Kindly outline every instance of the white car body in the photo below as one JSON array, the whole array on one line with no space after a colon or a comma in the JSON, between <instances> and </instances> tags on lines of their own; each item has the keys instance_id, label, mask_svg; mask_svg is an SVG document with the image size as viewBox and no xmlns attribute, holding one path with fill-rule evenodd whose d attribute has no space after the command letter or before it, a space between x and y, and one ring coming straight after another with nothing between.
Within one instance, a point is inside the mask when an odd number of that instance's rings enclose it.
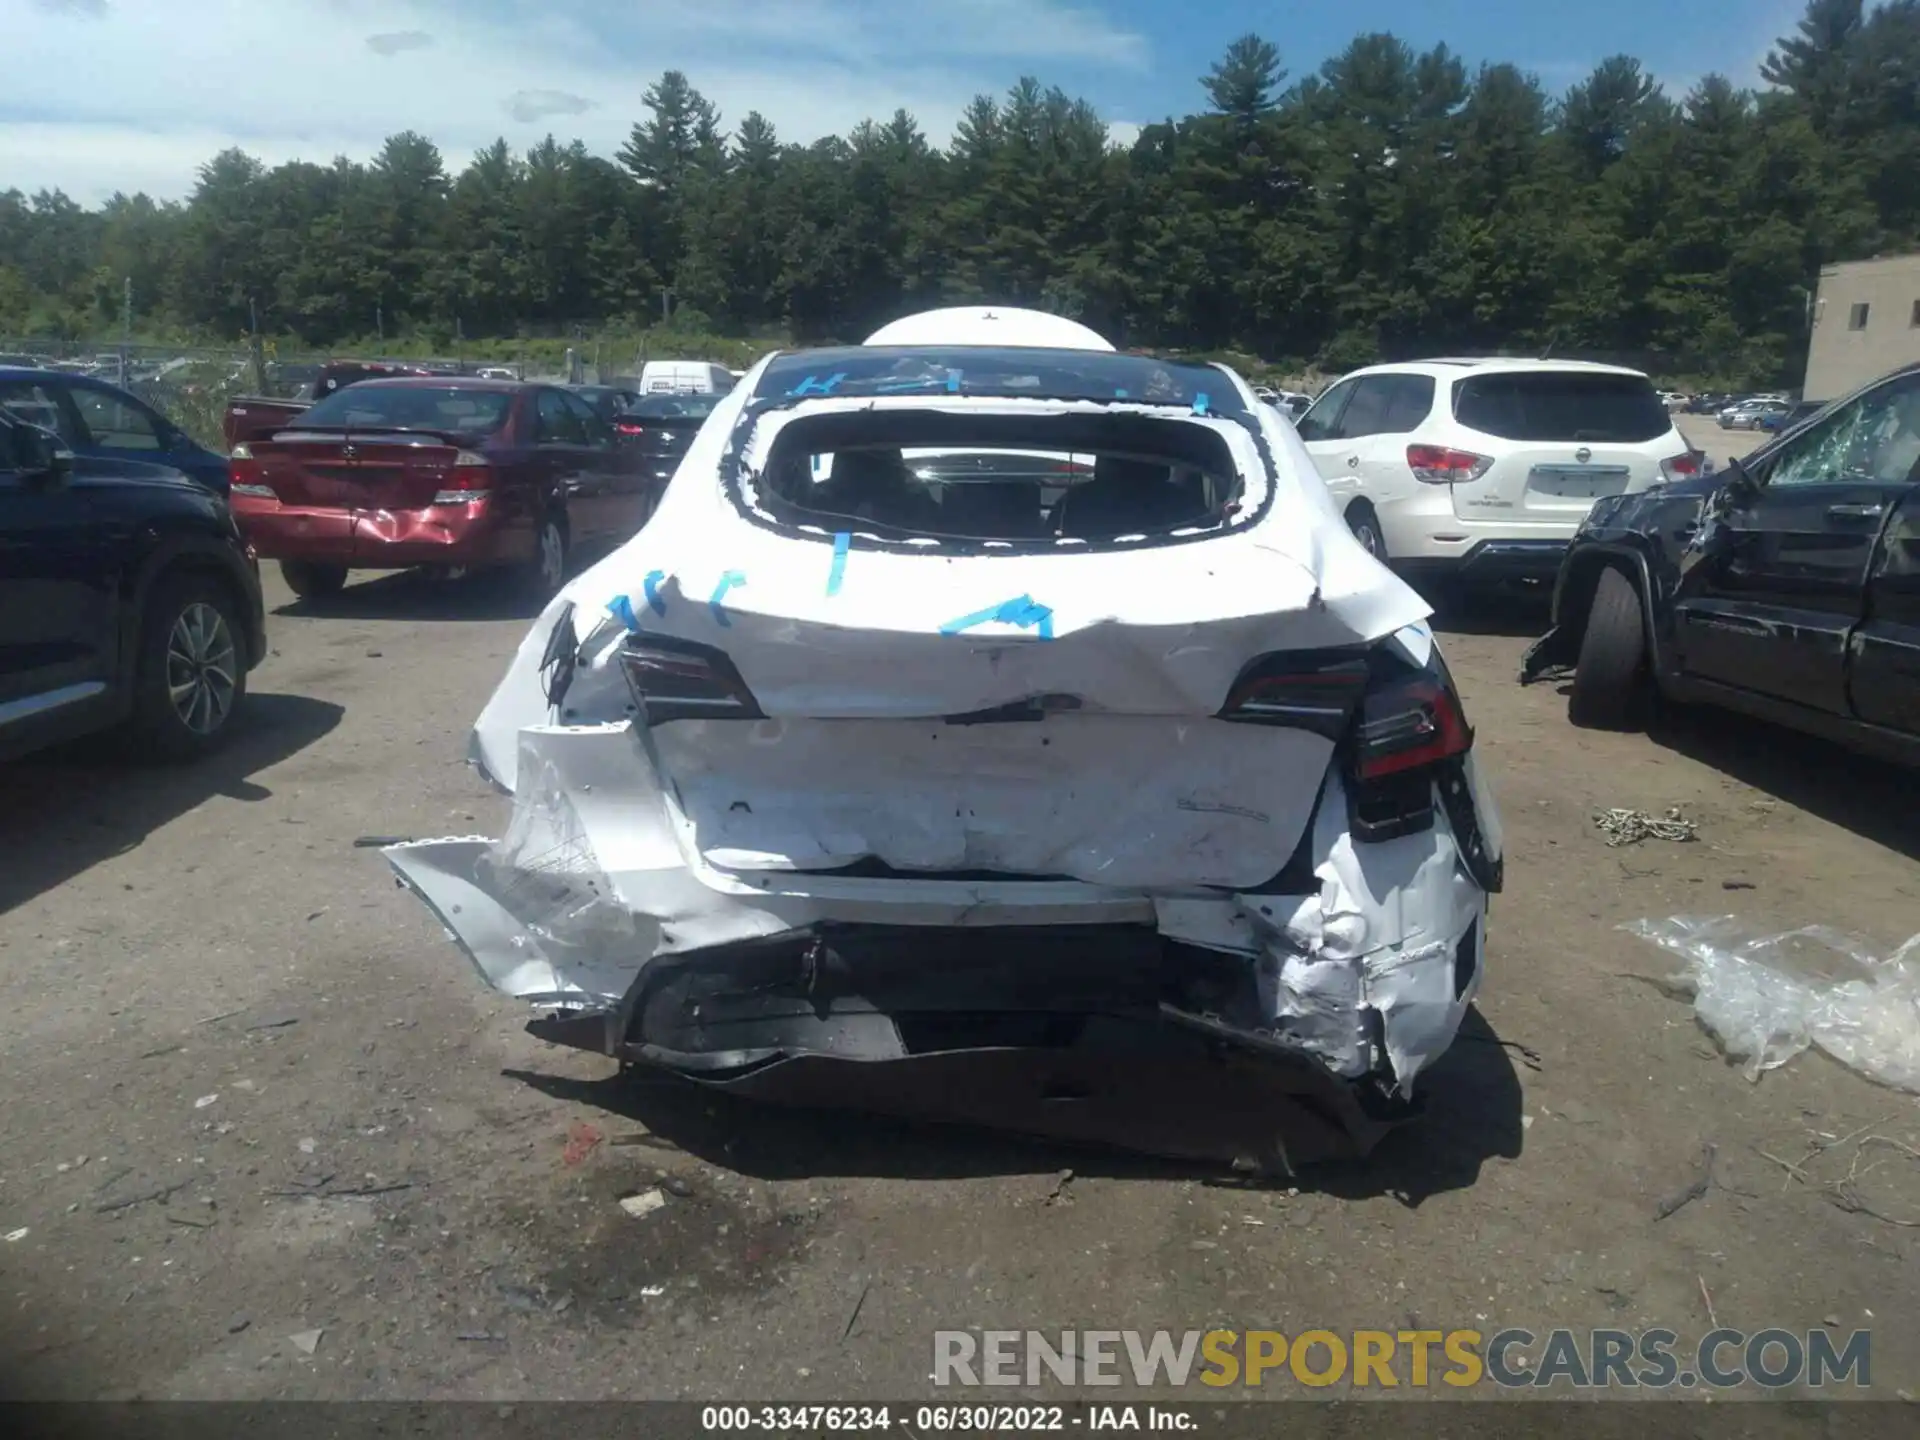
<instances>
[{"instance_id":1,"label":"white car body","mask_svg":"<svg viewBox=\"0 0 1920 1440\"><path fill-rule=\"evenodd\" d=\"M889 975L946 984L939 964L915 968L902 953L1000 955L1035 987L1091 936L1153 946L1174 1020L1329 1085L1356 1132L1380 1104L1405 1104L1418 1074L1450 1044L1482 980L1487 894L1501 883L1500 825L1418 595L1367 555L1342 524L1294 431L1229 371L1097 351L1052 317L972 310L917 317L895 329L941 349L895 352L891 342L763 359L700 430L645 531L564 588L536 621L473 730L471 758L514 802L506 837L421 840L385 852L494 989L547 1011L535 1033L710 1080L799 1055L866 1062L923 1060L882 1001L726 1031L728 1010L806 974L851 973L878 935L892 945ZM807 520L806 457L870 434L906 449L1044 457L1165 446L1175 489L1185 455L1209 457L1210 522L1091 537L961 538ZM1005 347L1053 348L1055 364L1111 387L1098 393L1007 394ZM862 366L933 366L928 384L884 384ZM1233 993L1206 1003L1186 992L1204 972ZM776 981L726 990L742 966Z\"/></svg>"},{"instance_id":2,"label":"white car body","mask_svg":"<svg viewBox=\"0 0 1920 1440\"><path fill-rule=\"evenodd\" d=\"M1698 462L1644 375L1626 368L1567 361L1443 359L1367 367L1344 376L1320 396L1297 425L1307 451L1349 523L1370 530L1388 562L1410 576L1551 579L1564 550L1595 501L1605 495L1636 492L1695 472ZM1595 397L1589 410L1577 399L1585 391ZM1611 419L1631 428L1609 431Z\"/></svg>"}]
</instances>

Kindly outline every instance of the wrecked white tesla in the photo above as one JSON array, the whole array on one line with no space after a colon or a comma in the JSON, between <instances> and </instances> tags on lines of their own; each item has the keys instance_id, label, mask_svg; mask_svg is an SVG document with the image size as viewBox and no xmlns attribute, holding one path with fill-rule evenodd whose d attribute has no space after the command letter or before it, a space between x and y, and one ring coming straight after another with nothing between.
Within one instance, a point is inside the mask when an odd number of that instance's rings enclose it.
<instances>
[{"instance_id":1,"label":"wrecked white tesla","mask_svg":"<svg viewBox=\"0 0 1920 1440\"><path fill-rule=\"evenodd\" d=\"M1424 618L1429 608L1352 539L1291 428L1227 369L1118 352L1081 327L1017 311L925 315L862 346L770 355L712 412L643 533L567 586L536 622L474 730L474 760L515 802L505 838L420 840L385 853L496 989L539 1006L535 1034L779 1100L837 1098L849 1076L868 1083L862 1103L1115 1139L1173 1153L1244 1153L1246 1127L1272 1136L1280 1160L1364 1147L1412 1107L1414 1077L1451 1043L1481 979L1486 905L1503 872L1498 819L1476 772L1470 727ZM1169 1066L1214 1067L1213 1103L1172 1087ZM1122 1120L1083 1118L1118 1094Z\"/></svg>"}]
</instances>

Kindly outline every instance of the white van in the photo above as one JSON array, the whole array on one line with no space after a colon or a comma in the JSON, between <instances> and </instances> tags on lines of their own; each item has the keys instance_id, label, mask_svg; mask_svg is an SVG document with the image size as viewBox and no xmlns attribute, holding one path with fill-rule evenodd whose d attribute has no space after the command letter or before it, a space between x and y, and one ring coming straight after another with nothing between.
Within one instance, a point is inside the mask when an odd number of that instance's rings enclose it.
<instances>
[{"instance_id":1,"label":"white van","mask_svg":"<svg viewBox=\"0 0 1920 1440\"><path fill-rule=\"evenodd\" d=\"M734 387L735 377L727 368L716 363L692 361L649 361L642 368L638 388L642 394L673 393L726 393Z\"/></svg>"}]
</instances>

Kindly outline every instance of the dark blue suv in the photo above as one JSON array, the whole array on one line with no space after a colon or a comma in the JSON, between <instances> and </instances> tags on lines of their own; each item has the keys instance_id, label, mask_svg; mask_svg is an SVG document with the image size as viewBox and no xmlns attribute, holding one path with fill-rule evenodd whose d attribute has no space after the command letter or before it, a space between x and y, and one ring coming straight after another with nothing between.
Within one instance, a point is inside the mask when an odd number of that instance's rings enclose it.
<instances>
[{"instance_id":1,"label":"dark blue suv","mask_svg":"<svg viewBox=\"0 0 1920 1440\"><path fill-rule=\"evenodd\" d=\"M57 434L80 458L134 461L168 466L225 497L229 486L227 459L193 440L145 402L118 387L95 378L46 369L0 366L0 408Z\"/></svg>"}]
</instances>

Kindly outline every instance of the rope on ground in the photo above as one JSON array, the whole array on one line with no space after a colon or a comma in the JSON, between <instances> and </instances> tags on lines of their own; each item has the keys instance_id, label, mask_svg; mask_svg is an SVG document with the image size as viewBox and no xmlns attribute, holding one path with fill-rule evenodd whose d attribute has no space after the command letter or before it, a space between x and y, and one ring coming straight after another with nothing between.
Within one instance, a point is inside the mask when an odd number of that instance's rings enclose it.
<instances>
[{"instance_id":1,"label":"rope on ground","mask_svg":"<svg viewBox=\"0 0 1920 1440\"><path fill-rule=\"evenodd\" d=\"M1606 843L1611 847L1637 844L1649 838L1674 842L1689 842L1697 839L1697 828L1695 822L1683 818L1678 807L1670 807L1662 818L1656 818L1644 810L1616 808L1595 812L1594 823L1607 838Z\"/></svg>"}]
</instances>

